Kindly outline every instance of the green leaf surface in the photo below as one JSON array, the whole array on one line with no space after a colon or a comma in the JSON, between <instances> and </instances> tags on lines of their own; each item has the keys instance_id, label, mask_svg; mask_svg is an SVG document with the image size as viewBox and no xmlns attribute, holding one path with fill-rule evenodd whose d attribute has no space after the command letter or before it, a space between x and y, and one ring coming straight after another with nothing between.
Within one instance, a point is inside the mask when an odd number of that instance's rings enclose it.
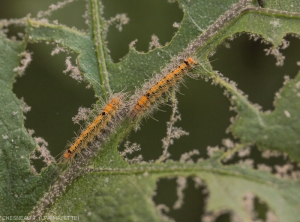
<instances>
[{"instance_id":1,"label":"green leaf surface","mask_svg":"<svg viewBox=\"0 0 300 222\"><path fill-rule=\"evenodd\" d=\"M245 142L253 142L260 146L261 148L278 150L289 154L290 158L300 162L300 141L299 137L300 129L300 121L299 117L300 109L300 104L296 101L300 101L299 93L300 75L298 74L295 79L287 83L280 92L279 98L276 99L276 109L270 113L257 112L255 113L248 110L239 110L239 116L237 120L231 128L235 135L240 138Z\"/></svg>"},{"instance_id":2,"label":"green leaf surface","mask_svg":"<svg viewBox=\"0 0 300 222\"><path fill-rule=\"evenodd\" d=\"M9 40L0 35L0 46L1 50L0 57L0 103L1 107L0 112L0 194L0 214L4 216L5 215L23 216L28 214L28 213L48 188L49 182L39 175L33 175L30 169L29 157L31 153L35 148L35 143L24 127L23 123L24 119L22 111L23 103L15 97L12 91L12 85L17 74L13 69L19 66L20 57L19 55L25 48L25 44L21 42L17 42Z\"/></svg>"},{"instance_id":3,"label":"green leaf surface","mask_svg":"<svg viewBox=\"0 0 300 222\"><path fill-rule=\"evenodd\" d=\"M156 186L155 182L160 178L181 176L186 177L190 176L199 177L204 180L210 192L207 208L208 211L218 211L222 209L230 210L247 222L252 220L243 206L243 198L246 193L250 192L257 196L263 201L267 203L270 208L276 215L280 221L297 221L299 214L298 210L300 205L299 196L300 198L299 189L300 183L286 180L278 179L269 173L254 170L245 166L243 167L236 165L225 167L218 161L222 153L220 153L207 160L196 164L186 163L184 164L176 162L170 161L163 164L156 164L132 165L127 167L117 168L100 168L91 173L86 174L75 182L66 193L53 207L47 215L78 215L81 220L88 221L161 221L151 199Z\"/></svg>"},{"instance_id":4,"label":"green leaf surface","mask_svg":"<svg viewBox=\"0 0 300 222\"><path fill-rule=\"evenodd\" d=\"M205 3L199 0L177 1L184 12L184 17L177 32L169 44L142 54L132 48L119 64L112 62L107 51L102 33L108 24L101 16L101 4L95 0L89 0L90 30L86 33L63 26L28 18L27 34L29 43L42 41L54 43L78 54L77 60L79 68L86 81L92 84L96 95L103 98L109 90L116 92L123 90L128 91L132 94L135 87L139 87L155 73L159 73L162 68L183 51L199 36L209 32L213 24L220 24L221 29L197 49L197 53L191 56L198 58L200 64L194 71L222 86L228 91L238 113L237 119L230 128L234 135L244 143L251 143L263 148L286 152L296 161L300 160L299 146L300 141L298 137L300 130L298 103L299 98L300 74L285 85L276 101L275 111L264 113L251 103L243 93L233 84L217 73L213 71L207 59L209 54L226 39L236 34L246 32L258 34L276 47L281 43L283 37L289 33L299 34L300 3L290 0L277 4L277 0L267 1L266 6L273 10L253 8L258 5L249 3L249 8L226 23L217 19L233 6L238 0L216 0ZM207 203L207 211L229 210L245 221L251 221L251 217L243 207L243 197L246 193L251 192L266 203L280 221L297 221L300 217L300 202L299 181L292 181L288 179L278 179L274 175L247 167L240 164L225 166L221 163L223 153L218 153L204 161L196 163L182 163L174 161L163 163L141 163L130 165L121 158L117 151L118 145L133 127L131 121L124 121L101 149L100 154L92 160L87 171L67 188L54 203L46 215L51 216L74 215L85 221L162 221L152 199L159 178L179 177L198 177L204 180L210 193ZM0 102L5 109L0 109L1 179L0 207L1 214L25 215L30 212L38 199L42 196L49 185L46 171L41 175L34 175L30 172L29 155L34 150L36 145L23 126L23 116L20 102L10 90L16 74L11 70L18 65L20 59L18 55L26 46L3 38L0 43L2 61L8 60L1 65Z\"/></svg>"}]
</instances>

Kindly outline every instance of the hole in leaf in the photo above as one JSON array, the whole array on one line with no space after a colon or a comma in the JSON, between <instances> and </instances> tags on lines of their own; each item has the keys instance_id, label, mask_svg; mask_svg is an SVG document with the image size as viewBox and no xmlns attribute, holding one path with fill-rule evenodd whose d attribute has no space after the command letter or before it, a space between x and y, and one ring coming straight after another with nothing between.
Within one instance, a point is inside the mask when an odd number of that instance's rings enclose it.
<instances>
[{"instance_id":1,"label":"hole in leaf","mask_svg":"<svg viewBox=\"0 0 300 222\"><path fill-rule=\"evenodd\" d=\"M216 218L215 222L231 222L231 217L230 213L226 212L228 213L224 213L220 215Z\"/></svg>"},{"instance_id":2,"label":"hole in leaf","mask_svg":"<svg viewBox=\"0 0 300 222\"><path fill-rule=\"evenodd\" d=\"M41 1L33 0L27 0L25 4L21 4L16 1L5 0L0 1L0 18L7 19L25 18L30 13L32 18L36 18L38 11L47 11L52 4L57 5L59 1L55 0L45 0ZM50 17L47 18L51 24L53 20L58 20L59 23L67 25L69 27L75 27L79 29L86 29L87 27L84 20L82 16L85 12L86 8L85 6L86 2L84 1L75 1L69 4L64 7L54 11ZM20 29L20 27L10 26L8 36L16 36ZM21 31L23 32L24 27Z\"/></svg>"},{"instance_id":3,"label":"hole in leaf","mask_svg":"<svg viewBox=\"0 0 300 222\"><path fill-rule=\"evenodd\" d=\"M35 131L32 137L42 137L49 143L48 147L54 157L64 151L68 142L75 136L74 132L78 132L80 125L74 125L71 118L76 115L79 107L90 107L95 101L93 91L86 89L85 84L77 82L62 72L66 69L65 60L67 55L64 53L51 57L50 53L55 46L42 44L30 44L28 48L33 53L32 56L33 61L26 70L26 74L17 80L13 89L18 98L24 97L25 102L31 107L31 111L26 114L25 127ZM75 58L76 55L71 55Z\"/></svg>"},{"instance_id":4,"label":"hole in leaf","mask_svg":"<svg viewBox=\"0 0 300 222\"><path fill-rule=\"evenodd\" d=\"M42 159L33 159L35 160L31 160L31 164L33 168L31 168L32 171L36 171L33 173L40 173L42 168L45 167L45 164Z\"/></svg>"},{"instance_id":5,"label":"hole in leaf","mask_svg":"<svg viewBox=\"0 0 300 222\"><path fill-rule=\"evenodd\" d=\"M24 36L24 27L9 26L8 28L5 28L1 31L3 31L6 37L14 40L22 41Z\"/></svg>"},{"instance_id":6,"label":"hole in leaf","mask_svg":"<svg viewBox=\"0 0 300 222\"><path fill-rule=\"evenodd\" d=\"M188 177L190 178L183 178L186 179L186 187L183 191L183 203L178 209L174 208L179 199L177 193L176 189L178 189L180 185L178 187L178 178L167 179L165 178L160 179L157 183L156 195L153 198L153 200L158 207L165 205L169 209L169 213L164 210L167 208L162 208L162 214L174 219L177 222L184 221L188 221L192 222L200 221L202 215L203 215L205 207L205 199L207 198L206 187L202 184L195 183L194 178Z\"/></svg>"},{"instance_id":7,"label":"hole in leaf","mask_svg":"<svg viewBox=\"0 0 300 222\"><path fill-rule=\"evenodd\" d=\"M83 16L85 14L86 8L86 2L84 1L75 1L53 12L49 18L49 19L52 24L52 21L57 20L59 24L63 24L69 27L75 27L80 30L81 29L87 29L87 25L85 23ZM43 11L48 9L49 8L44 8ZM54 3L57 4L57 1Z\"/></svg>"},{"instance_id":8,"label":"hole in leaf","mask_svg":"<svg viewBox=\"0 0 300 222\"><path fill-rule=\"evenodd\" d=\"M130 142L140 144L141 151L137 153L133 153L133 157L139 154L142 154L144 160L147 161L157 159L162 153L162 139L166 133L166 123L168 120L171 112L169 107L163 106L160 108L164 111L156 112L153 116L156 120L152 119L151 117L143 120L140 125L140 129L136 132L131 132L129 139ZM121 149L123 149L124 145L121 146Z\"/></svg>"},{"instance_id":9,"label":"hole in leaf","mask_svg":"<svg viewBox=\"0 0 300 222\"><path fill-rule=\"evenodd\" d=\"M269 209L267 205L264 201L254 194L250 192L247 192L243 197L243 207L244 209L252 220L255 221L278 221L278 219L275 214L271 211Z\"/></svg>"},{"instance_id":10,"label":"hole in leaf","mask_svg":"<svg viewBox=\"0 0 300 222\"><path fill-rule=\"evenodd\" d=\"M225 165L229 165L242 163L250 165L256 169L269 172L274 174L278 177L293 179L300 179L300 168L296 162L291 161L287 155L278 151L266 150L261 151L255 146L251 146L240 150L233 155L231 159L222 162Z\"/></svg>"},{"instance_id":11,"label":"hole in leaf","mask_svg":"<svg viewBox=\"0 0 300 222\"><path fill-rule=\"evenodd\" d=\"M10 19L21 18L26 17L26 15L31 14L34 18L38 12L38 11L42 10L46 10L51 4L56 4L58 0L45 0L41 1L33 0L27 0L25 4L19 4L21 3L17 1L5 0L1 0L0 5L0 18Z\"/></svg>"},{"instance_id":12,"label":"hole in leaf","mask_svg":"<svg viewBox=\"0 0 300 222\"><path fill-rule=\"evenodd\" d=\"M266 215L269 209L266 203L261 200L261 199L256 196L254 200L254 212L255 210L256 219L261 219L262 221L266 221Z\"/></svg>"},{"instance_id":13,"label":"hole in leaf","mask_svg":"<svg viewBox=\"0 0 300 222\"><path fill-rule=\"evenodd\" d=\"M153 34L157 36L161 45L164 45L171 40L177 30L177 29L172 26L174 22L179 23L183 17L183 12L179 8L177 3L169 3L165 0L149 0L145 1L135 0L104 0L103 3L105 7L104 14L106 21L117 14L125 13L130 20L128 24L124 26L122 32L120 32L113 26L109 28L108 35L108 46L112 59L117 62L121 58L128 53L130 43L136 39L139 39L135 46L137 50L147 52L149 47L149 43Z\"/></svg>"},{"instance_id":14,"label":"hole in leaf","mask_svg":"<svg viewBox=\"0 0 300 222\"><path fill-rule=\"evenodd\" d=\"M292 78L296 75L299 69L296 62L300 60L300 56L295 49L300 47L300 40L288 35L285 39L290 42L290 46L280 52L286 57L283 67L275 67L276 60L272 55L266 56L264 49L268 49L272 45L265 45L258 41L249 40L249 34L242 34L231 42L230 43L230 49L223 46L219 47L216 54L211 59L214 70L218 70L227 77L237 83L239 88L249 96L249 100L254 103L258 103L265 110L273 110L274 108L273 103L276 92L283 86L284 76L288 75Z\"/></svg>"},{"instance_id":15,"label":"hole in leaf","mask_svg":"<svg viewBox=\"0 0 300 222\"><path fill-rule=\"evenodd\" d=\"M234 217L234 216L231 211L225 209L221 209L218 211L212 212L208 212L204 215L202 216L202 220L200 221L207 222L225 222L240 221L238 217L237 221Z\"/></svg>"},{"instance_id":16,"label":"hole in leaf","mask_svg":"<svg viewBox=\"0 0 300 222\"><path fill-rule=\"evenodd\" d=\"M225 132L230 123L229 119L232 114L229 110L229 101L223 94L223 90L218 87L213 86L208 82L200 80L187 79L185 85L180 88L180 93L176 94L179 102L178 105L178 109L181 116L181 120L175 123L175 127L180 127L185 131L189 133L189 135L183 135L178 139L174 139L174 143L169 146L168 150L171 155L170 159L179 160L182 154L194 150L199 150L201 157L207 157L207 147L221 145L222 138L230 136ZM162 139L166 137L167 131L167 122L170 121L171 111L171 107L167 105L159 107L162 111L155 112L153 116L156 120L150 118L142 121L140 130L136 132L132 132L129 138L130 142L135 142L141 145L141 152L143 157L146 161L158 159L162 154Z\"/></svg>"}]
</instances>

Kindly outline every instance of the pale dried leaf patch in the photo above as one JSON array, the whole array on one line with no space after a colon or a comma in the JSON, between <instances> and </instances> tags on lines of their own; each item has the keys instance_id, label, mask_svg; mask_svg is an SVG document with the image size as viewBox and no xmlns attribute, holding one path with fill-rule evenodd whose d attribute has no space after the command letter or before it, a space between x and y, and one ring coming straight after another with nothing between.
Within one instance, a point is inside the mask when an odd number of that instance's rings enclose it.
<instances>
[{"instance_id":1,"label":"pale dried leaf patch","mask_svg":"<svg viewBox=\"0 0 300 222\"><path fill-rule=\"evenodd\" d=\"M17 67L12 70L16 72L17 72L19 76L20 76L24 75L25 71L25 70L28 66L32 60L31 55L31 53L27 51L25 51L19 54L19 55L22 59L20 61L20 66Z\"/></svg>"},{"instance_id":2,"label":"pale dried leaf patch","mask_svg":"<svg viewBox=\"0 0 300 222\"><path fill-rule=\"evenodd\" d=\"M48 166L51 164L56 162L54 157L50 154L50 152L47 147L48 147L48 144L43 138L39 137L34 137L35 142L36 144L36 148L35 152L32 153L30 157L31 160L35 160L40 159ZM36 172L35 168L32 164L31 167L31 168L33 172Z\"/></svg>"},{"instance_id":3,"label":"pale dried leaf patch","mask_svg":"<svg viewBox=\"0 0 300 222\"><path fill-rule=\"evenodd\" d=\"M71 62L71 58L69 55L66 59L66 70L63 71L64 73L71 72L70 75L71 77L79 82L81 82L83 79L79 69L77 66L73 66Z\"/></svg>"},{"instance_id":4,"label":"pale dried leaf patch","mask_svg":"<svg viewBox=\"0 0 300 222\"><path fill-rule=\"evenodd\" d=\"M57 10L62 8L68 4L73 2L75 0L64 0L66 1L59 2L55 4L52 4L50 5L48 10L44 11L39 11L37 15L37 18L41 18L50 16L52 13L53 12Z\"/></svg>"},{"instance_id":5,"label":"pale dried leaf patch","mask_svg":"<svg viewBox=\"0 0 300 222\"><path fill-rule=\"evenodd\" d=\"M175 99L175 91L173 91L172 98L171 97L172 105L172 112L170 117L170 121L167 122L167 136L162 139L163 147L162 145L163 151L162 155L158 158L157 162L162 162L169 158L170 154L168 150L170 146L174 143L174 139L178 139L183 136L185 135L189 135L190 134L182 129L182 128L174 126L176 122L181 120L181 116L178 110L178 101L176 97Z\"/></svg>"}]
</instances>

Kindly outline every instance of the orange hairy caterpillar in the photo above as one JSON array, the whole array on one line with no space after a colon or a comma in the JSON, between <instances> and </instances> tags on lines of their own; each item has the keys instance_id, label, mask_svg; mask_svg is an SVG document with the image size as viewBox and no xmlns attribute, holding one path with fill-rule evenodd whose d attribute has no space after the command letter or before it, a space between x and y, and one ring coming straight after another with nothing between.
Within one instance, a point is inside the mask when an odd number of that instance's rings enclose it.
<instances>
[{"instance_id":1,"label":"orange hairy caterpillar","mask_svg":"<svg viewBox=\"0 0 300 222\"><path fill-rule=\"evenodd\" d=\"M132 107L130 113L131 118L135 118L139 116L145 112L153 103L172 87L179 83L189 70L194 67L197 63L193 58L189 57L182 62L176 69L168 73L161 78L152 85L146 89L142 96L139 97L134 103Z\"/></svg>"},{"instance_id":2,"label":"orange hairy caterpillar","mask_svg":"<svg viewBox=\"0 0 300 222\"><path fill-rule=\"evenodd\" d=\"M58 168L54 167L55 173L56 173L58 169L58 173L62 172L51 188L50 192L46 193L37 206L36 206L31 213L31 217L37 215L42 216L40 212L45 212L48 207L57 199L59 195L65 191L67 186L83 173L83 169L87 166L88 162L99 150L101 146L109 137L112 134L115 127L122 119L124 111L125 105L124 103L126 95L125 93L118 93L112 95L106 104L99 108L96 107L90 115L91 120L82 131L80 135L76 138L74 143L64 152L59 161L59 163L68 164L73 160L75 160L75 155L81 153L83 158L79 158L69 167Z\"/></svg>"},{"instance_id":3,"label":"orange hairy caterpillar","mask_svg":"<svg viewBox=\"0 0 300 222\"><path fill-rule=\"evenodd\" d=\"M101 133L101 131L107 130L108 125L121 107L123 103L123 99L124 95L120 93L112 96L108 103L104 105L104 107L99 111L95 117L87 126L75 140L75 141L64 153L60 161L60 162L64 162L66 161L70 162L77 153L81 152L82 149L86 148L88 144L94 141L97 136Z\"/></svg>"}]
</instances>

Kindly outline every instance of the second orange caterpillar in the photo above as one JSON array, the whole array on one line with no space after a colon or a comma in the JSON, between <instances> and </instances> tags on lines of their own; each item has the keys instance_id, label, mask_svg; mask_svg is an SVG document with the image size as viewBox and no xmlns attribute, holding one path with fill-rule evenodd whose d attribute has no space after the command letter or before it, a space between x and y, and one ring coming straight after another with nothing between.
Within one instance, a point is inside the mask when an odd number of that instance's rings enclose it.
<instances>
[{"instance_id":1,"label":"second orange caterpillar","mask_svg":"<svg viewBox=\"0 0 300 222\"><path fill-rule=\"evenodd\" d=\"M60 162L71 161L77 152L78 154L82 149L87 147L88 143L94 141L95 137L99 134L101 130L105 129L108 123L116 113L119 108L121 107L122 103L123 100L122 95L118 94L114 96L113 96L111 100L105 105L103 109L101 109L99 113L89 125L84 129L80 135L70 147L64 152L63 157Z\"/></svg>"},{"instance_id":2,"label":"second orange caterpillar","mask_svg":"<svg viewBox=\"0 0 300 222\"><path fill-rule=\"evenodd\" d=\"M147 110L151 105L153 103L158 99L156 98L160 98L162 94L168 91L171 87L175 85L182 80L183 77L185 76L189 69L193 68L196 63L197 65L197 63L193 58L189 57L181 64L174 70L170 72L164 76L157 82L153 85L148 88L143 94L143 95L139 97L135 103L134 103L130 112L130 117L135 118L139 116Z\"/></svg>"}]
</instances>

